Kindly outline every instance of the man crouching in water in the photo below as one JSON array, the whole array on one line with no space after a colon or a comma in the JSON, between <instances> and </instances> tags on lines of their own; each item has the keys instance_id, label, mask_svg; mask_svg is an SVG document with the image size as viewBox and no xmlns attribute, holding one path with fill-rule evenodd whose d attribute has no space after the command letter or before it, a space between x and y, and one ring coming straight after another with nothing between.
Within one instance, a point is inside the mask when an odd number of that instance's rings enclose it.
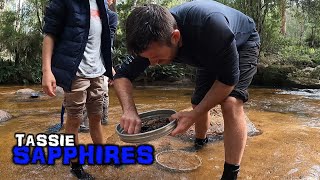
<instances>
[{"instance_id":1,"label":"man crouching in water","mask_svg":"<svg viewBox=\"0 0 320 180\"><path fill-rule=\"evenodd\" d=\"M172 132L173 136L187 131L195 123L195 147L200 150L208 141L206 134L209 127L209 110L219 104L221 105L224 121L224 136L225 158L224 170L221 180L233 180L237 178L247 138L247 133L245 117L243 106L248 99L247 89L257 69L257 63L260 43L260 39L255 27L254 21L246 15L234 9L213 1L192 1L173 8L169 10L158 5L148 5L135 8L128 17L126 24L127 49L133 55L128 57L116 72L114 84L118 98L122 106L123 112L120 123L126 132L131 134L140 132L141 122L132 95L132 81L150 65L167 64L174 62L188 64L197 68L196 85L191 101L193 110L188 112L178 112L170 117L179 120L176 129Z\"/></svg>"}]
</instances>

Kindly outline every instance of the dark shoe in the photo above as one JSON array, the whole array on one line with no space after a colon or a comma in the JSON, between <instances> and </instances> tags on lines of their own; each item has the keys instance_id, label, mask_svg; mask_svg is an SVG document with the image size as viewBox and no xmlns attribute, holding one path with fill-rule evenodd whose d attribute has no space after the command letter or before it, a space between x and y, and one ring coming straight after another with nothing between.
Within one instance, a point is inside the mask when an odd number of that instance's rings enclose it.
<instances>
[{"instance_id":1,"label":"dark shoe","mask_svg":"<svg viewBox=\"0 0 320 180\"><path fill-rule=\"evenodd\" d=\"M223 176L222 174L221 180L237 180L237 177L240 170L240 165L236 165L230 164L226 162L225 161L224 167Z\"/></svg>"},{"instance_id":2,"label":"dark shoe","mask_svg":"<svg viewBox=\"0 0 320 180\"><path fill-rule=\"evenodd\" d=\"M70 172L76 177L81 180L91 180L96 179L93 176L86 172L84 170L82 166L74 168L71 168Z\"/></svg>"},{"instance_id":3,"label":"dark shoe","mask_svg":"<svg viewBox=\"0 0 320 180\"><path fill-rule=\"evenodd\" d=\"M203 139L196 138L194 142L194 147L196 151L202 149L208 142L208 138L206 137L207 138Z\"/></svg>"},{"instance_id":4,"label":"dark shoe","mask_svg":"<svg viewBox=\"0 0 320 180\"><path fill-rule=\"evenodd\" d=\"M181 150L189 152L196 152L201 149L208 143L208 139L207 137L204 139L200 139L196 138L194 142L194 145L192 146L186 147L182 149Z\"/></svg>"},{"instance_id":5,"label":"dark shoe","mask_svg":"<svg viewBox=\"0 0 320 180\"><path fill-rule=\"evenodd\" d=\"M90 131L89 127L84 126L80 126L78 131L82 133L86 133L90 132Z\"/></svg>"}]
</instances>

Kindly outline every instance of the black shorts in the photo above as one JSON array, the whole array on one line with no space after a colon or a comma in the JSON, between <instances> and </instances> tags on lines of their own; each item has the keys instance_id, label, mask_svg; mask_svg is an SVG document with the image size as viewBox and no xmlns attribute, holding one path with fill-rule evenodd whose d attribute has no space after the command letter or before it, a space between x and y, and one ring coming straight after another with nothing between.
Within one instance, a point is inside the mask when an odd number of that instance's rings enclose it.
<instances>
[{"instance_id":1,"label":"black shorts","mask_svg":"<svg viewBox=\"0 0 320 180\"><path fill-rule=\"evenodd\" d=\"M257 71L257 65L259 53L259 45L255 46L243 46L238 48L239 58L239 65L240 73L239 82L235 86L234 90L228 95L236 98L240 99L244 102L248 101L249 95L247 90L253 78ZM212 86L216 79L212 71L207 70L199 68L197 69L196 86L191 100L191 104L198 105Z\"/></svg>"}]
</instances>

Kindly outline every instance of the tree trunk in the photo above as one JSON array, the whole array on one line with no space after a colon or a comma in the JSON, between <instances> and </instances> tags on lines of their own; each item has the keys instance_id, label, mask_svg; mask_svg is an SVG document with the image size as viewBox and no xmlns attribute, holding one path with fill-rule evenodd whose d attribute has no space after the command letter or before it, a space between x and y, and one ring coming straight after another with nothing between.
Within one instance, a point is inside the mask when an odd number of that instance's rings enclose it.
<instances>
[{"instance_id":1,"label":"tree trunk","mask_svg":"<svg viewBox=\"0 0 320 180\"><path fill-rule=\"evenodd\" d=\"M20 61L19 50L18 52L17 47L14 51L15 59L15 65L16 67L20 65Z\"/></svg>"},{"instance_id":2,"label":"tree trunk","mask_svg":"<svg viewBox=\"0 0 320 180\"><path fill-rule=\"evenodd\" d=\"M41 3L40 1L40 7L38 3L38 0L35 0L36 8L36 13L38 21L39 32L42 32L42 23L39 11L41 11L41 7L40 9Z\"/></svg>"},{"instance_id":3,"label":"tree trunk","mask_svg":"<svg viewBox=\"0 0 320 180\"><path fill-rule=\"evenodd\" d=\"M311 43L310 47L314 47L314 46L315 42L314 44L315 40L315 29L314 25L311 29Z\"/></svg>"},{"instance_id":4,"label":"tree trunk","mask_svg":"<svg viewBox=\"0 0 320 180\"><path fill-rule=\"evenodd\" d=\"M285 36L286 34L286 0L281 0L281 34Z\"/></svg>"},{"instance_id":5,"label":"tree trunk","mask_svg":"<svg viewBox=\"0 0 320 180\"><path fill-rule=\"evenodd\" d=\"M300 27L299 38L299 45L302 46L303 42L303 37L305 30L304 26L306 22L306 18L303 18L303 21Z\"/></svg>"},{"instance_id":6,"label":"tree trunk","mask_svg":"<svg viewBox=\"0 0 320 180\"><path fill-rule=\"evenodd\" d=\"M20 28L21 13L21 8L20 3L21 5L21 0L18 0L17 4L16 5L16 9L17 7L16 12L18 17L15 23L15 26L17 32Z\"/></svg>"},{"instance_id":7,"label":"tree trunk","mask_svg":"<svg viewBox=\"0 0 320 180\"><path fill-rule=\"evenodd\" d=\"M263 28L264 23L269 10L269 3L265 3L261 8L261 16L259 24L259 28L258 30L259 34L262 34Z\"/></svg>"}]
</instances>

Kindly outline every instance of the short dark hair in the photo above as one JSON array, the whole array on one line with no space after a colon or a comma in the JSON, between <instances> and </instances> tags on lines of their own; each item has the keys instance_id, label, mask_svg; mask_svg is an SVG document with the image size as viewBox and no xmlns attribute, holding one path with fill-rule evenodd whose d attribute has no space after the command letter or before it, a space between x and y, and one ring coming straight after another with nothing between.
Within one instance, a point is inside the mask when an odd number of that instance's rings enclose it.
<instances>
[{"instance_id":1,"label":"short dark hair","mask_svg":"<svg viewBox=\"0 0 320 180\"><path fill-rule=\"evenodd\" d=\"M130 14L127 19L126 24L126 36L127 48L130 54L134 54L136 55L142 52L147 49L149 44L156 41L162 43L166 44L171 45L171 34L173 30L178 27L176 21L169 11L169 10L159 5L153 4L149 4L140 7L136 7Z\"/></svg>"}]
</instances>

